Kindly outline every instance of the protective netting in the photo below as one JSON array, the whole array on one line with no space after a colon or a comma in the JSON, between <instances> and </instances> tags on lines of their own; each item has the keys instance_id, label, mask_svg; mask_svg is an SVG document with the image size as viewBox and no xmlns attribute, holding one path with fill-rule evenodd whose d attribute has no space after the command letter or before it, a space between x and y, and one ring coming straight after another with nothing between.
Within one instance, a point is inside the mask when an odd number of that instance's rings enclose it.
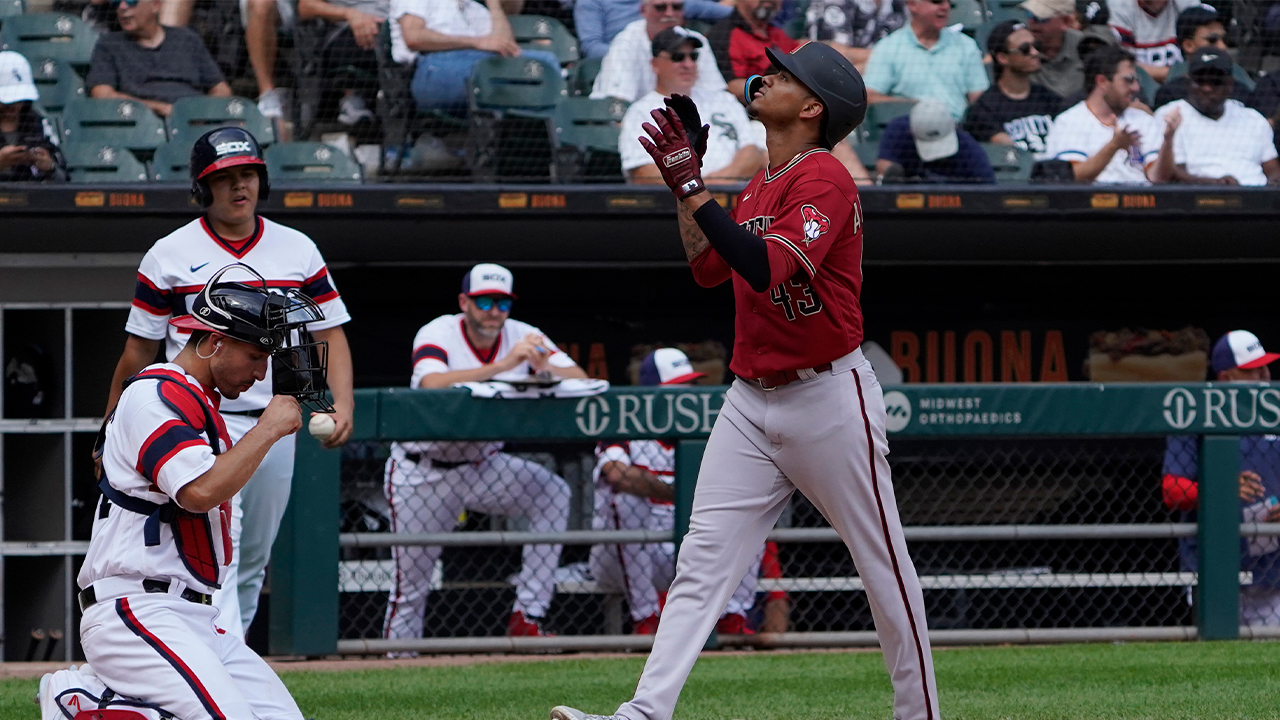
<instances>
[{"instance_id":1,"label":"protective netting","mask_svg":"<svg viewBox=\"0 0 1280 720\"><path fill-rule=\"evenodd\" d=\"M1268 3L1116 0L1069 3L1007 0L748 0L737 5L700 0L489 0L300 0L145 0L141 3L0 1L0 47L25 55L34 73L39 119L23 120L4 146L24 149L0 156L0 180L182 181L193 128L229 123L248 126L272 152L274 178L340 182L381 179L536 183L657 182L656 168L635 141L648 112L672 92L692 92L712 130L703 170L709 180L735 182L752 176L766 162L760 125L749 122L743 106L745 79L770 69L765 47L786 51L810 39L833 46L863 73L872 100L865 123L834 152L860 183L1203 183L1261 185L1280 178L1273 129L1280 104L1280 18ZM143 68L134 38L154 44L160 24L170 28L163 79ZM659 32L679 25L697 35L660 41Z\"/></svg>"},{"instance_id":2,"label":"protective netting","mask_svg":"<svg viewBox=\"0 0 1280 720\"><path fill-rule=\"evenodd\" d=\"M1157 438L891 440L894 484L912 556L922 581L930 627L940 629L1077 628L1194 625L1195 539L1169 537L1168 524L1194 521L1196 444ZM511 620L514 610L558 635L603 635L650 631L673 567L670 544L536 546L456 545L440 548L344 549L341 564L341 638L490 636L533 631ZM459 446L369 443L347 447L342 479L343 533L399 531L403 533L581 530L669 530L675 514L660 486L670 480L672 446L634 439L631 443L510 445L480 461L452 468L426 467L426 456L459 458ZM829 526L811 504L797 493L779 523L780 539L762 548L760 568L743 581L719 626L721 632L762 631L824 632L870 630L873 623L857 572L844 545L824 539L787 540L786 533ZM1280 624L1269 566L1279 556L1272 537L1242 540L1244 611L1241 624ZM991 539L991 533L1010 526L1062 531L1050 539ZM468 445L466 452L490 453L494 446ZM1168 476L1182 473L1185 484L1171 484Z\"/></svg>"}]
</instances>

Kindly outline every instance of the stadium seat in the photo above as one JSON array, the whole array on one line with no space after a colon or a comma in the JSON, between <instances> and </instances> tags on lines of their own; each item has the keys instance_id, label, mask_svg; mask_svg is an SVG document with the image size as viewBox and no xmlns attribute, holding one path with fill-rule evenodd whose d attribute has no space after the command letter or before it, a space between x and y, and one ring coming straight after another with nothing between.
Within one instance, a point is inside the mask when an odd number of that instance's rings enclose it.
<instances>
[{"instance_id":1,"label":"stadium seat","mask_svg":"<svg viewBox=\"0 0 1280 720\"><path fill-rule=\"evenodd\" d=\"M87 71L94 46L97 40L97 33L78 17L64 13L34 13L7 17L0 27L0 49L20 52L35 64L46 58L68 61L79 71Z\"/></svg>"},{"instance_id":2,"label":"stadium seat","mask_svg":"<svg viewBox=\"0 0 1280 720\"><path fill-rule=\"evenodd\" d=\"M103 143L88 142L64 143L62 150L70 177L73 182L90 183L102 182L121 183L146 182L148 178L146 167L125 148Z\"/></svg>"},{"instance_id":3,"label":"stadium seat","mask_svg":"<svg viewBox=\"0 0 1280 720\"><path fill-rule=\"evenodd\" d=\"M895 118L908 114L914 105L914 101L890 101L869 104L865 120L857 130L860 142L878 141L887 125Z\"/></svg>"},{"instance_id":4,"label":"stadium seat","mask_svg":"<svg viewBox=\"0 0 1280 720\"><path fill-rule=\"evenodd\" d=\"M879 143L875 141L856 144L853 147L859 159L868 170L874 171L879 155Z\"/></svg>"},{"instance_id":5,"label":"stadium seat","mask_svg":"<svg viewBox=\"0 0 1280 720\"><path fill-rule=\"evenodd\" d=\"M1029 182L1032 167L1035 161L1034 154L1029 151L1012 146L990 143L982 143L983 148L994 171L998 182Z\"/></svg>"},{"instance_id":6,"label":"stadium seat","mask_svg":"<svg viewBox=\"0 0 1280 720\"><path fill-rule=\"evenodd\" d=\"M61 113L67 104L74 100L85 96L84 80L74 71L69 62L46 58L32 64L33 79L38 91L41 107L49 113L57 115Z\"/></svg>"},{"instance_id":7,"label":"stadium seat","mask_svg":"<svg viewBox=\"0 0 1280 720\"><path fill-rule=\"evenodd\" d=\"M953 0L953 4L948 21L953 24L961 24L964 31L972 34L986 21L987 17L986 11L980 0Z\"/></svg>"},{"instance_id":8,"label":"stadium seat","mask_svg":"<svg viewBox=\"0 0 1280 720\"><path fill-rule=\"evenodd\" d=\"M616 98L595 100L584 97L569 97L558 105L553 116L554 180L558 182L623 182L618 149L622 120L629 104Z\"/></svg>"},{"instance_id":9,"label":"stadium seat","mask_svg":"<svg viewBox=\"0 0 1280 720\"><path fill-rule=\"evenodd\" d=\"M986 0L986 18L995 24L1007 20L1018 20L1024 22L1028 20L1028 12L1019 6L1023 0Z\"/></svg>"},{"instance_id":10,"label":"stadium seat","mask_svg":"<svg viewBox=\"0 0 1280 720\"><path fill-rule=\"evenodd\" d=\"M25 8L23 0L0 0L0 25L2 25L5 18L24 14Z\"/></svg>"},{"instance_id":11,"label":"stadium seat","mask_svg":"<svg viewBox=\"0 0 1280 720\"><path fill-rule=\"evenodd\" d=\"M563 68L578 62L580 55L578 41L560 21L550 17L539 15L511 15L508 19L517 43L522 48L532 50L544 50L554 52Z\"/></svg>"},{"instance_id":12,"label":"stadium seat","mask_svg":"<svg viewBox=\"0 0 1280 720\"><path fill-rule=\"evenodd\" d=\"M584 58L575 64L570 72L568 80L570 93L576 96L590 96L596 77L601 69L602 58Z\"/></svg>"},{"instance_id":13,"label":"stadium seat","mask_svg":"<svg viewBox=\"0 0 1280 720\"><path fill-rule=\"evenodd\" d=\"M1160 84L1154 80L1148 72L1138 64L1135 68L1140 87L1138 98L1149 107L1153 106L1155 96Z\"/></svg>"},{"instance_id":14,"label":"stadium seat","mask_svg":"<svg viewBox=\"0 0 1280 720\"><path fill-rule=\"evenodd\" d=\"M567 95L566 85L558 70L534 58L493 56L480 61L475 67L469 80L470 102L473 111L502 111L524 116L549 117L556 104Z\"/></svg>"},{"instance_id":15,"label":"stadium seat","mask_svg":"<svg viewBox=\"0 0 1280 720\"><path fill-rule=\"evenodd\" d=\"M152 151L166 141L165 123L142 103L134 100L78 98L65 105L62 118L63 140L67 143L87 142L114 146L136 151Z\"/></svg>"},{"instance_id":16,"label":"stadium seat","mask_svg":"<svg viewBox=\"0 0 1280 720\"><path fill-rule=\"evenodd\" d=\"M178 100L174 103L167 124L169 141L183 143L188 146L206 132L217 127L236 126L246 129L265 147L276 141L272 125L259 111L255 102L239 97L190 96Z\"/></svg>"},{"instance_id":17,"label":"stadium seat","mask_svg":"<svg viewBox=\"0 0 1280 720\"><path fill-rule=\"evenodd\" d=\"M326 144L315 142L293 142L273 145L265 150L265 159L272 182L284 181L350 183L360 183L362 178L361 168L343 152Z\"/></svg>"},{"instance_id":18,"label":"stadium seat","mask_svg":"<svg viewBox=\"0 0 1280 720\"><path fill-rule=\"evenodd\" d=\"M173 182L187 183L190 178L190 152L192 143L181 143L176 141L167 143L156 149L150 164L150 176L153 181L160 182Z\"/></svg>"},{"instance_id":19,"label":"stadium seat","mask_svg":"<svg viewBox=\"0 0 1280 720\"><path fill-rule=\"evenodd\" d=\"M557 104L567 97L566 85L558 69L533 58L511 58L494 56L479 61L469 79L470 125L467 142L467 155L471 162L473 178L480 181L490 181L500 178L513 181L546 182L550 179L552 164L550 121Z\"/></svg>"}]
</instances>

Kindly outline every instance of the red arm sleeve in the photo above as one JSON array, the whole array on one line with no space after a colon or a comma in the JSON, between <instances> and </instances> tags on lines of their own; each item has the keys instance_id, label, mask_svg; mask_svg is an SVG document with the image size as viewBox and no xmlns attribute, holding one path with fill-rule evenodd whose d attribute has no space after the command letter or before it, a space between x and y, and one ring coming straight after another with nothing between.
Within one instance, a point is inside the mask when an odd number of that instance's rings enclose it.
<instances>
[{"instance_id":1,"label":"red arm sleeve","mask_svg":"<svg viewBox=\"0 0 1280 720\"><path fill-rule=\"evenodd\" d=\"M1165 505L1171 510L1192 511L1198 507L1198 483L1187 478L1167 473L1163 478L1162 487L1162 494Z\"/></svg>"},{"instance_id":2,"label":"red arm sleeve","mask_svg":"<svg viewBox=\"0 0 1280 720\"><path fill-rule=\"evenodd\" d=\"M714 248L708 247L691 261L690 265L696 282L703 287L709 288L717 286L730 279L732 271L727 262L718 254Z\"/></svg>"}]
</instances>

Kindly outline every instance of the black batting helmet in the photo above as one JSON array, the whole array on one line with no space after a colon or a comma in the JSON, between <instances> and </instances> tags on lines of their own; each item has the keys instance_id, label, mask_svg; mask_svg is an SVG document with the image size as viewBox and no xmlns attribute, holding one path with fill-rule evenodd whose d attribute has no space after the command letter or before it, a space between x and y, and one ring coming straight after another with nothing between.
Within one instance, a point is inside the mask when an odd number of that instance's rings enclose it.
<instances>
[{"instance_id":1,"label":"black batting helmet","mask_svg":"<svg viewBox=\"0 0 1280 720\"><path fill-rule=\"evenodd\" d=\"M323 313L316 303L296 288L269 288L266 280L248 265L235 262L217 271L193 299L191 314L172 318L169 323L182 329L210 331L253 345L271 354L274 393L294 396L301 402L322 412L333 412L327 398L327 343L314 341L306 328L307 324L325 319ZM221 277L234 268L253 276L254 282L224 282Z\"/></svg>"},{"instance_id":2,"label":"black batting helmet","mask_svg":"<svg viewBox=\"0 0 1280 720\"><path fill-rule=\"evenodd\" d=\"M866 90L862 77L849 60L840 52L821 42L808 42L790 53L776 52L772 49L766 49L767 56L776 68L786 70L809 89L823 103L825 110L822 141L827 149L831 149L857 127L865 117L868 103ZM749 80L748 89L753 86Z\"/></svg>"},{"instance_id":3,"label":"black batting helmet","mask_svg":"<svg viewBox=\"0 0 1280 720\"><path fill-rule=\"evenodd\" d=\"M206 208L213 202L207 183L204 179L207 175L222 169L238 165L254 165L259 175L259 200L266 200L269 195L269 181L262 150L253 135L241 127L230 126L215 129L204 134L193 145L190 157L190 170L192 181L192 193Z\"/></svg>"}]
</instances>

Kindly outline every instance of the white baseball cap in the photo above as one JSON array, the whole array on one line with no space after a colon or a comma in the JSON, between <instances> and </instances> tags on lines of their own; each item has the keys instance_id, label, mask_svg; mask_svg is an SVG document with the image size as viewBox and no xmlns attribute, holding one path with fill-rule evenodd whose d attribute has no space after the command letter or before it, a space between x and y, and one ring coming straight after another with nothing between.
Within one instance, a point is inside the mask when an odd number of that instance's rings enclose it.
<instances>
[{"instance_id":1,"label":"white baseball cap","mask_svg":"<svg viewBox=\"0 0 1280 720\"><path fill-rule=\"evenodd\" d=\"M30 64L24 56L14 51L2 51L0 55L0 104L11 104L24 101L37 101L39 97L37 89L34 83Z\"/></svg>"},{"instance_id":2,"label":"white baseball cap","mask_svg":"<svg viewBox=\"0 0 1280 720\"><path fill-rule=\"evenodd\" d=\"M1280 353L1267 353L1256 335L1244 330L1236 330L1227 333L1215 343L1212 353L1211 362L1215 372L1238 368L1247 369L1262 367L1280 359Z\"/></svg>"},{"instance_id":3,"label":"white baseball cap","mask_svg":"<svg viewBox=\"0 0 1280 720\"><path fill-rule=\"evenodd\" d=\"M502 295L517 298L513 291L513 275L506 267L490 263L476 264L464 277L462 284L462 293L471 297L486 295Z\"/></svg>"},{"instance_id":4,"label":"white baseball cap","mask_svg":"<svg viewBox=\"0 0 1280 720\"><path fill-rule=\"evenodd\" d=\"M947 106L939 100L927 98L915 103L910 112L910 127L914 137L917 151L922 161L929 162L954 155L958 150L958 139L955 120Z\"/></svg>"},{"instance_id":5,"label":"white baseball cap","mask_svg":"<svg viewBox=\"0 0 1280 720\"><path fill-rule=\"evenodd\" d=\"M639 374L640 384L645 386L670 385L690 382L706 374L694 371L690 361L683 352L675 348L661 348L652 352L642 361Z\"/></svg>"}]
</instances>

